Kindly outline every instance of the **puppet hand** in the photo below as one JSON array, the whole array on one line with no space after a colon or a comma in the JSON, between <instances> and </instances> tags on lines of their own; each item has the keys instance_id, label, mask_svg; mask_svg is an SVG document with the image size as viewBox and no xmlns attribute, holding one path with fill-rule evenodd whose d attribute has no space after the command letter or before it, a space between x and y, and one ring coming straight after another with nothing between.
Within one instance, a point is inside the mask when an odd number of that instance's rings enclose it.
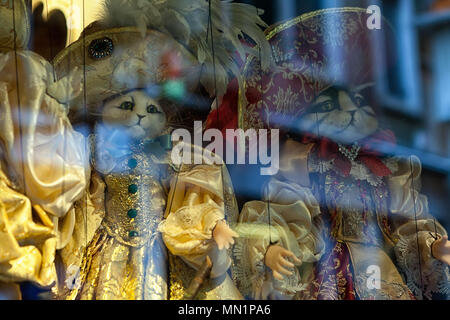
<instances>
[{"instance_id":1,"label":"puppet hand","mask_svg":"<svg viewBox=\"0 0 450 320\"><path fill-rule=\"evenodd\" d=\"M294 268L294 264L288 261L287 258L291 258L298 264L302 264L301 260L296 257L292 252L285 249L277 245L273 245L268 248L265 257L265 263L272 271L275 278L279 280L283 280L283 275L289 276L293 274L293 273L284 267Z\"/></svg>"},{"instance_id":2,"label":"puppet hand","mask_svg":"<svg viewBox=\"0 0 450 320\"><path fill-rule=\"evenodd\" d=\"M234 245L234 239L232 238L237 238L238 234L231 229L224 220L218 221L213 231L213 239L217 244L220 251L224 248L229 249L229 248L233 243Z\"/></svg>"},{"instance_id":3,"label":"puppet hand","mask_svg":"<svg viewBox=\"0 0 450 320\"><path fill-rule=\"evenodd\" d=\"M450 241L448 241L448 236L443 236L443 237L435 241L432 245L432 254L435 258L448 265L450 265Z\"/></svg>"}]
</instances>

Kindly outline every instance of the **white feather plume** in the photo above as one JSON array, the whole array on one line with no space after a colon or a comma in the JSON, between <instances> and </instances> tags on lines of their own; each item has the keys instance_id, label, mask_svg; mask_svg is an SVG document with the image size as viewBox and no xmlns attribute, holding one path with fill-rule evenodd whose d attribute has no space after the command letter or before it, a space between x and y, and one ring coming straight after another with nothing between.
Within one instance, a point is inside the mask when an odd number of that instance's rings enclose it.
<instances>
[{"instance_id":1,"label":"white feather plume","mask_svg":"<svg viewBox=\"0 0 450 320\"><path fill-rule=\"evenodd\" d=\"M240 83L239 66L233 57L237 53L244 62L247 55L261 56L262 69L268 68L272 62L270 46L262 29L268 26L259 16L264 12L248 4L234 3L230 0L211 0L211 17L213 28L213 34L217 90L215 90L214 79L213 55L211 37L208 31L209 7L209 0L104 0L104 12L101 18L103 24L108 27L137 26L144 35L147 28L155 29L168 34L188 48L204 66L204 72L200 81L211 95L222 96L226 91L229 79L230 73L237 77ZM254 48L242 45L241 40L245 35L257 44Z\"/></svg>"}]
</instances>

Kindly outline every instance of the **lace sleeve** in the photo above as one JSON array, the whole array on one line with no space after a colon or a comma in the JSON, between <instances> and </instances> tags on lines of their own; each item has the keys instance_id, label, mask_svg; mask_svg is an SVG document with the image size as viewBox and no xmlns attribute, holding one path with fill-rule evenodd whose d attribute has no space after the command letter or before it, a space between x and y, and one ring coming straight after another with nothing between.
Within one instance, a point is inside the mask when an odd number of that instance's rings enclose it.
<instances>
[{"instance_id":1,"label":"lace sleeve","mask_svg":"<svg viewBox=\"0 0 450 320\"><path fill-rule=\"evenodd\" d=\"M434 293L447 295L450 293L449 274L447 266L432 257L431 246L437 237L447 234L444 228L429 214L427 198L420 191L421 163L415 156L406 160L399 160L398 169L390 178L388 182L391 196L390 207L394 229L394 238L398 239L394 249L400 269L405 275L407 284L419 300L424 297L430 299Z\"/></svg>"},{"instance_id":2,"label":"lace sleeve","mask_svg":"<svg viewBox=\"0 0 450 320\"><path fill-rule=\"evenodd\" d=\"M427 232L421 231L419 233L401 237L395 248L395 252L399 266L406 276L407 285L418 299L426 298L431 300L434 293L438 293L448 297L450 294L450 275L448 270L448 266L438 260L433 258L431 254L431 246L435 239Z\"/></svg>"},{"instance_id":3,"label":"lace sleeve","mask_svg":"<svg viewBox=\"0 0 450 320\"><path fill-rule=\"evenodd\" d=\"M269 246L275 243L291 251L303 262L311 263L319 260L323 252L324 245L314 221L320 212L319 205L309 189L292 183L286 183L276 179L271 179L269 191L265 197L267 201L255 201L247 203L242 210L238 230L240 236L237 240L235 251L240 267L240 288L244 294L249 295L256 299L266 299L267 288L273 288L283 297L289 296L301 289L303 284L299 273L295 271L292 277L287 277L282 281L276 281L269 270L264 265L265 254Z\"/></svg>"},{"instance_id":4,"label":"lace sleeve","mask_svg":"<svg viewBox=\"0 0 450 320\"><path fill-rule=\"evenodd\" d=\"M164 242L171 253L180 257L193 268L198 269L204 262L206 255L209 255L213 262L211 277L215 278L225 273L231 265L231 260L227 254L226 250L218 250L217 246L212 237L212 232L218 221L223 220L225 216L221 174L221 167L212 165L198 165L188 170L180 172L178 176L172 180L169 194L165 220L160 224L159 229L162 234Z\"/></svg>"}]
</instances>

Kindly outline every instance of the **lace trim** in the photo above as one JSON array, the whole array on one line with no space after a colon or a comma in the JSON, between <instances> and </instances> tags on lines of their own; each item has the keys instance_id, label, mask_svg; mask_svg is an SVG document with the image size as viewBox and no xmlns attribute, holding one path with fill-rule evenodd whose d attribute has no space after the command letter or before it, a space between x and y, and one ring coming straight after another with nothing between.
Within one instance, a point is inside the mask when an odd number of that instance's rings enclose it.
<instances>
[{"instance_id":1,"label":"lace trim","mask_svg":"<svg viewBox=\"0 0 450 320\"><path fill-rule=\"evenodd\" d=\"M429 257L429 264L426 268L422 262L422 278L420 274L419 263L419 255L417 249L417 244L416 235L411 236L400 239L395 248L395 252L397 259L400 268L406 276L406 281L409 288L418 299L423 299L424 297L431 300L434 293L445 295L449 300L450 296L450 276L448 268L445 264L436 259ZM423 282L423 288L422 288L422 280Z\"/></svg>"},{"instance_id":2,"label":"lace trim","mask_svg":"<svg viewBox=\"0 0 450 320\"><path fill-rule=\"evenodd\" d=\"M265 277L264 255L257 251L255 259L248 259L251 255L250 251L251 245L247 240L240 239L238 238L233 249L233 254L235 262L233 265L233 279L237 286L243 296L250 296L254 298L256 295L257 289L261 290L262 289Z\"/></svg>"},{"instance_id":3,"label":"lace trim","mask_svg":"<svg viewBox=\"0 0 450 320\"><path fill-rule=\"evenodd\" d=\"M292 276L285 276L283 280L281 281L274 279L275 285L273 286L285 296L290 297L288 296L293 296L297 293L304 291L307 289L307 284L301 282L300 275L299 276L297 269L293 274Z\"/></svg>"},{"instance_id":4,"label":"lace trim","mask_svg":"<svg viewBox=\"0 0 450 320\"><path fill-rule=\"evenodd\" d=\"M369 289L367 285L368 280L368 276L364 274L360 274L356 276L356 281L357 291L360 299L365 300L412 300L412 297L408 289L404 284L395 282L388 282L382 278L380 281L381 289Z\"/></svg>"}]
</instances>

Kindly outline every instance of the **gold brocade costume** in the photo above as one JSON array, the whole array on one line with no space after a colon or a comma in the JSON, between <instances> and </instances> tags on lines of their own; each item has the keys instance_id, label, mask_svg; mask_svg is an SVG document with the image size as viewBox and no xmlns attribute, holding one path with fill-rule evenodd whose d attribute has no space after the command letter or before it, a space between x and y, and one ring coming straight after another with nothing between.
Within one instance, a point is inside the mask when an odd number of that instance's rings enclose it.
<instances>
[{"instance_id":1,"label":"gold brocade costume","mask_svg":"<svg viewBox=\"0 0 450 320\"><path fill-rule=\"evenodd\" d=\"M446 266L431 256L431 245L437 236L447 235L445 229L438 223L434 226L433 218L428 212L427 198L420 194L418 184L421 170L420 163L413 158L408 161L397 158L386 159L385 162L394 173L385 180L376 178L366 169L358 170L358 163L352 164L355 168L346 180L336 173L332 163L319 162L311 152L312 146L289 140L280 154L280 173L271 179L264 195L264 201L253 201L246 204L241 212L239 229L242 236L238 239L237 252L239 273L238 286L244 294L259 299L268 299L267 294L275 291L280 297L293 299L392 299L406 300L413 299L412 293L429 297L434 293L446 293L449 276ZM275 280L263 264L264 255L271 243L276 243L293 252L303 263L293 275L281 281ZM367 286L370 266L380 267L380 288L376 290ZM265 226L266 232L254 232L256 225ZM324 179L324 191L320 193L320 179ZM422 273L419 273L419 258ZM420 252L416 250L419 242Z\"/></svg>"},{"instance_id":2,"label":"gold brocade costume","mask_svg":"<svg viewBox=\"0 0 450 320\"><path fill-rule=\"evenodd\" d=\"M212 237L212 230L218 221L224 219L224 193L221 180L221 169L227 175L225 167L210 165L183 166L180 171L168 161L161 161L153 155L145 153L141 144L129 152L116 158L106 166L95 160L94 167L101 171L102 179L96 173L94 177L98 183L93 190L99 203L104 201L104 208L98 207L99 217L105 215L96 232L88 231L83 233L92 235L86 248L81 245L69 245L62 253L64 270L73 270L73 274L67 274L63 283L59 287L60 298L75 299L99 299L154 300L183 298L186 289L195 275L195 270L203 264L206 254L213 259L212 280L199 295L199 299L239 299L241 296L226 273L230 266L231 261L226 251L219 251ZM228 205L236 213L237 209L229 179L226 177L227 193L232 202ZM82 234L86 224L77 223L77 228ZM79 204L79 214L84 217L83 204ZM95 155L96 160L106 154L102 148L101 155ZM171 180L172 184L168 193L166 183ZM227 218L232 220L231 210ZM97 190L106 190L103 194ZM164 220L165 209L167 218Z\"/></svg>"}]
</instances>

